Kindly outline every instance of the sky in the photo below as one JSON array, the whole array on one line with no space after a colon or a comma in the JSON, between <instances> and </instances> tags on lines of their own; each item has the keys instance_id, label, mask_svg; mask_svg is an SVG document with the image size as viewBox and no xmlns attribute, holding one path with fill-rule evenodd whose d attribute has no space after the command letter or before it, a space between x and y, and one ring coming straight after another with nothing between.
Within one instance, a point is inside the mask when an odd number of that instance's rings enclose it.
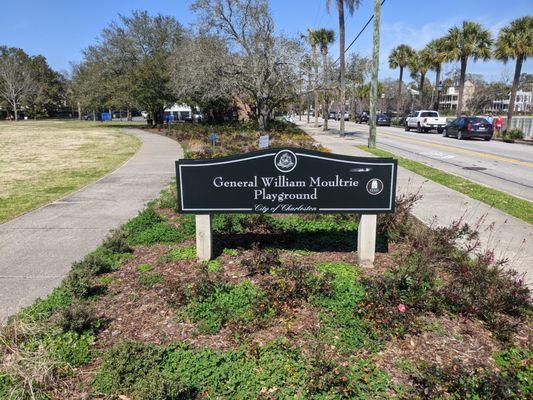
<instances>
[{"instance_id":1,"label":"sky","mask_svg":"<svg viewBox=\"0 0 533 400\"><path fill-rule=\"evenodd\" d=\"M102 29L121 14L128 14L137 9L145 9L154 14L160 13L175 16L186 28L196 21L196 15L190 11L191 0L17 0L0 0L0 45L19 47L31 55L43 54L53 69L68 72L71 63L82 60L82 50L95 41ZM386 0L382 8L379 78L397 78L399 72L389 69L387 60L391 49L402 42L419 49L432 39L444 35L450 27L460 24L464 20L472 20L480 23L490 30L495 38L500 28L516 18L533 13L533 0ZM306 32L309 27L334 29L338 34L338 19L333 0L329 14L326 8L326 0L270 0L277 31L296 37ZM515 63L504 64L498 61L470 62L466 72L480 74L490 81L512 79ZM346 42L349 44L373 13L373 0L362 0L359 8L346 21ZM372 47L372 25L370 25L349 51L371 57ZM529 58L523 66L522 72L533 73L533 60ZM339 54L337 41L332 47L331 54L336 58ZM450 64L444 68L444 72L452 70L456 65Z\"/></svg>"}]
</instances>

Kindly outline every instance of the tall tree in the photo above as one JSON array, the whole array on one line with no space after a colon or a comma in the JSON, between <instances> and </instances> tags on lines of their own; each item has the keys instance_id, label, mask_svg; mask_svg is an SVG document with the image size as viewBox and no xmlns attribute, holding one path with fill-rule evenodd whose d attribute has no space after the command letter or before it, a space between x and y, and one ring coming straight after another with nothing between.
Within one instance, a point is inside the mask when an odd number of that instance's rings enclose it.
<instances>
[{"instance_id":1,"label":"tall tree","mask_svg":"<svg viewBox=\"0 0 533 400\"><path fill-rule=\"evenodd\" d=\"M35 79L30 68L29 63L30 59L21 49L1 47L0 50L0 96L5 99L13 110L15 122L18 120L18 112L21 105L24 102L33 94L38 83Z\"/></svg>"},{"instance_id":2,"label":"tall tree","mask_svg":"<svg viewBox=\"0 0 533 400\"><path fill-rule=\"evenodd\" d=\"M322 28L313 32L319 45L322 56L323 82L322 81L323 91L323 117L324 121L323 126L323 130L326 131L328 130L329 98L328 88L329 84L329 79L328 75L329 71L328 54L328 46L334 42L335 38L334 31Z\"/></svg>"},{"instance_id":3,"label":"tall tree","mask_svg":"<svg viewBox=\"0 0 533 400\"><path fill-rule=\"evenodd\" d=\"M232 85L238 93L240 100L248 102L261 129L266 129L273 115L275 109L284 105L297 97L299 63L301 59L301 51L299 43L280 35L276 35L274 23L269 7L269 3L265 0L196 0L191 8L199 13L202 21L202 28L208 31L214 31L227 41L232 53L231 61L225 67L227 75L233 75Z\"/></svg>"},{"instance_id":4,"label":"tall tree","mask_svg":"<svg viewBox=\"0 0 533 400\"><path fill-rule=\"evenodd\" d=\"M226 74L225 66L229 61L230 56L225 42L219 36L199 34L195 36L191 34L177 47L170 61L171 65L171 86L177 98L183 102L200 107L208 120L221 121L226 114L232 101L232 92L231 81Z\"/></svg>"},{"instance_id":5,"label":"tall tree","mask_svg":"<svg viewBox=\"0 0 533 400\"><path fill-rule=\"evenodd\" d=\"M35 87L31 94L24 103L27 116L33 118L56 116L58 112L62 107L66 99L66 81L61 74L51 69L43 55L31 57L28 66L35 81Z\"/></svg>"},{"instance_id":6,"label":"tall tree","mask_svg":"<svg viewBox=\"0 0 533 400\"><path fill-rule=\"evenodd\" d=\"M415 53L415 50L410 46L405 44L401 44L393 49L389 57L389 67L393 69L399 68L400 72L398 86L397 113L398 117L402 109L402 91L403 75L403 71Z\"/></svg>"},{"instance_id":7,"label":"tall tree","mask_svg":"<svg viewBox=\"0 0 533 400\"><path fill-rule=\"evenodd\" d=\"M492 40L490 32L478 23L470 21L463 21L461 27L454 27L450 29L445 39L445 45L449 60L455 60L460 61L460 75L458 99L457 116L461 116L463 105L463 97L467 64L469 59L478 60L478 59L487 60L491 57L491 52Z\"/></svg>"},{"instance_id":8,"label":"tall tree","mask_svg":"<svg viewBox=\"0 0 533 400\"><path fill-rule=\"evenodd\" d=\"M495 45L495 57L505 62L505 63L511 58L516 60L514 76L511 91L507 117L507 128L511 130L511 125L516 95L520 80L520 76L523 63L527 58L533 55L533 16L529 15L521 18L516 19L507 26L501 29Z\"/></svg>"},{"instance_id":9,"label":"tall tree","mask_svg":"<svg viewBox=\"0 0 533 400\"><path fill-rule=\"evenodd\" d=\"M313 95L314 93L314 126L318 128L318 121L319 95L318 91L319 79L319 66L317 50L318 46L317 36L312 29L308 29L307 40L311 46L312 52L312 60L314 72Z\"/></svg>"},{"instance_id":10,"label":"tall tree","mask_svg":"<svg viewBox=\"0 0 533 400\"><path fill-rule=\"evenodd\" d=\"M378 95L378 82L379 60L380 31L379 27L381 10L381 0L374 0L373 48L373 62L371 84L370 109L369 133L368 146L370 148L376 148L376 107Z\"/></svg>"},{"instance_id":11,"label":"tall tree","mask_svg":"<svg viewBox=\"0 0 533 400\"><path fill-rule=\"evenodd\" d=\"M352 53L347 61L346 70L347 95L350 104L350 108L353 113L357 113L357 100L361 101L361 97L359 95L359 90L364 84L371 72L371 62L370 58L361 56L357 54Z\"/></svg>"},{"instance_id":12,"label":"tall tree","mask_svg":"<svg viewBox=\"0 0 533 400\"><path fill-rule=\"evenodd\" d=\"M84 61L100 70L99 89L103 89L107 95L106 106L111 107L135 105L148 112L155 123L163 123L164 107L175 102L175 97L169 87L170 76L169 65L167 61L183 37L183 29L181 25L174 17L161 15L152 16L146 11L135 11L129 16L119 15L119 22L112 22L108 27L104 28L96 44L84 50Z\"/></svg>"},{"instance_id":13,"label":"tall tree","mask_svg":"<svg viewBox=\"0 0 533 400\"><path fill-rule=\"evenodd\" d=\"M313 63L312 56L306 54L300 63L300 67L302 71L304 77L304 82L306 83L305 96L304 102L307 107L306 115L308 125L310 122L310 107L309 94L313 85ZM300 118L301 120L301 115L303 108L300 108Z\"/></svg>"},{"instance_id":14,"label":"tall tree","mask_svg":"<svg viewBox=\"0 0 533 400\"><path fill-rule=\"evenodd\" d=\"M344 118L346 98L345 66L345 23L344 10L346 6L350 15L353 15L355 9L359 7L360 3L360 0L335 0L337 7L339 22L339 47L340 55L339 54L340 67L340 135L345 135L345 123ZM329 12L330 0L326 0L326 6Z\"/></svg>"},{"instance_id":15,"label":"tall tree","mask_svg":"<svg viewBox=\"0 0 533 400\"><path fill-rule=\"evenodd\" d=\"M425 48L417 52L414 52L408 63L408 66L411 72L412 79L419 79L419 84L418 86L420 107L425 107L424 88L425 78L428 70L432 67L431 53Z\"/></svg>"},{"instance_id":16,"label":"tall tree","mask_svg":"<svg viewBox=\"0 0 533 400\"><path fill-rule=\"evenodd\" d=\"M437 111L439 106L440 96L440 85L442 64L448 61L448 55L446 51L445 40L444 38L439 38L431 41L427 44L425 48L426 52L428 58L427 59L431 69L435 71L435 85L434 90L435 96L435 100L433 104L433 109Z\"/></svg>"}]
</instances>

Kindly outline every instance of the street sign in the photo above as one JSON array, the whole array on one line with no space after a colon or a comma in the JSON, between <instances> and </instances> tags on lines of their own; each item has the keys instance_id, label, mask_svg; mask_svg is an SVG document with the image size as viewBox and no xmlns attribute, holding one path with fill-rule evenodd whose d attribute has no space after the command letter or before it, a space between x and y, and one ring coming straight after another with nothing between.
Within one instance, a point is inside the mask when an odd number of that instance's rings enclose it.
<instances>
[{"instance_id":1,"label":"street sign","mask_svg":"<svg viewBox=\"0 0 533 400\"><path fill-rule=\"evenodd\" d=\"M215 145L217 140L219 139L219 136L217 135L213 132L212 132L209 137L209 139L212 145Z\"/></svg>"},{"instance_id":2,"label":"street sign","mask_svg":"<svg viewBox=\"0 0 533 400\"><path fill-rule=\"evenodd\" d=\"M259 147L260 149L264 149L269 147L269 135L263 135L259 137Z\"/></svg>"},{"instance_id":3,"label":"street sign","mask_svg":"<svg viewBox=\"0 0 533 400\"><path fill-rule=\"evenodd\" d=\"M277 148L228 157L202 160L180 160L176 162L179 212L197 214L234 213L350 213L367 214L390 213L394 211L395 201L397 162L390 158L371 158L353 157L294 148Z\"/></svg>"}]
</instances>

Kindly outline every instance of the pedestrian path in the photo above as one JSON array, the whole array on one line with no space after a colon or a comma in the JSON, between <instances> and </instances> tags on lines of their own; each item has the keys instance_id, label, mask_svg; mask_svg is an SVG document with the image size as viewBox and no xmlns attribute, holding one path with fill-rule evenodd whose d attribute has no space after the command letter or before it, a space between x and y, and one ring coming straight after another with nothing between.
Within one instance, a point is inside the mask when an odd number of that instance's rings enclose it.
<instances>
[{"instance_id":1,"label":"pedestrian path","mask_svg":"<svg viewBox=\"0 0 533 400\"><path fill-rule=\"evenodd\" d=\"M30 305L36 298L47 296L64 278L73 262L82 258L89 252L95 249L111 229L119 226L135 215L166 186L174 175L174 161L183 155L182 149L176 141L156 134L152 134L138 129L127 129L128 133L136 136L143 142L142 146L132 158L116 171L68 196L0 225L0 323L23 306Z\"/></svg>"},{"instance_id":2,"label":"pedestrian path","mask_svg":"<svg viewBox=\"0 0 533 400\"><path fill-rule=\"evenodd\" d=\"M427 224L436 224L440 226L447 226L456 221L461 220L471 225L479 227L481 245L483 249L492 249L498 258L508 258L510 267L525 275L525 279L529 284L533 283L533 225L509 215L488 205L400 167L398 171L397 194L419 193L422 197L415 205L412 212L414 216ZM297 121L298 125L314 138L317 142L328 148L334 153L353 156L374 156L354 146L361 143L353 137L340 137L335 130L331 130L327 133L304 122Z\"/></svg>"}]
</instances>

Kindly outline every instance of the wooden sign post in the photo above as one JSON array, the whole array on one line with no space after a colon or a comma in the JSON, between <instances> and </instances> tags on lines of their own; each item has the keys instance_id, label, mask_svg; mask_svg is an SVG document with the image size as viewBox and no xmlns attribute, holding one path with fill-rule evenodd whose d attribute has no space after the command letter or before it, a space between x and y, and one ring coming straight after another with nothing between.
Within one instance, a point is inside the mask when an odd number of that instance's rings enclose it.
<instances>
[{"instance_id":1,"label":"wooden sign post","mask_svg":"<svg viewBox=\"0 0 533 400\"><path fill-rule=\"evenodd\" d=\"M176 165L179 213L196 214L196 232L197 254L200 260L212 259L212 240L211 215L219 213L229 214L234 213L280 214L307 213L346 213L361 214L357 242L359 265L373 265L375 252L377 213L394 213L396 186L397 162L390 158L370 158L352 157L294 148L277 148L228 157L202 160L178 160Z\"/></svg>"}]
</instances>

